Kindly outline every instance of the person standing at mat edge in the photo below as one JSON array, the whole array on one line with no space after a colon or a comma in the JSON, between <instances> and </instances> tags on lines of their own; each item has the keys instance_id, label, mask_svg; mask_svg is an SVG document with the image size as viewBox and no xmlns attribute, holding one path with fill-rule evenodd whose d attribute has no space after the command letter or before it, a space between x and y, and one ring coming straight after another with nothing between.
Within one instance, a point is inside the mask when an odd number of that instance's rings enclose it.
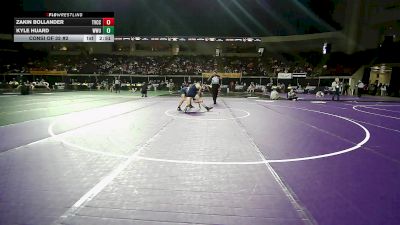
<instances>
[{"instance_id":1,"label":"person standing at mat edge","mask_svg":"<svg viewBox=\"0 0 400 225\"><path fill-rule=\"evenodd\" d=\"M214 104L216 104L216 101L218 94L221 83L221 77L218 75L217 75L216 71L214 71L212 76L208 79L210 81L211 79L211 90L213 98Z\"/></svg>"},{"instance_id":2,"label":"person standing at mat edge","mask_svg":"<svg viewBox=\"0 0 400 225\"><path fill-rule=\"evenodd\" d=\"M146 82L145 81L142 85L141 90L142 97L147 97L148 86Z\"/></svg>"},{"instance_id":3,"label":"person standing at mat edge","mask_svg":"<svg viewBox=\"0 0 400 225\"><path fill-rule=\"evenodd\" d=\"M114 80L115 88L115 93L120 93L120 85L121 83L119 77L115 77L115 82Z\"/></svg>"},{"instance_id":4,"label":"person standing at mat edge","mask_svg":"<svg viewBox=\"0 0 400 225\"><path fill-rule=\"evenodd\" d=\"M357 84L357 94L358 98L361 98L362 94L364 90L365 85L364 84L360 79Z\"/></svg>"},{"instance_id":5,"label":"person standing at mat edge","mask_svg":"<svg viewBox=\"0 0 400 225\"><path fill-rule=\"evenodd\" d=\"M332 100L333 102L336 95L337 97L338 102L340 98L340 83L339 78L335 78L335 79L332 83L331 88L332 86L333 92Z\"/></svg>"}]
</instances>

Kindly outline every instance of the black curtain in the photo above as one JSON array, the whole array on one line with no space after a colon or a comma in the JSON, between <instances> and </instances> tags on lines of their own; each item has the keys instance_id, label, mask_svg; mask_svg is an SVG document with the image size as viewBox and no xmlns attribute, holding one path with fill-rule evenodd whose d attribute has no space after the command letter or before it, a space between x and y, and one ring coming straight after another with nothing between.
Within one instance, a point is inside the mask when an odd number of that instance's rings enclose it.
<instances>
[{"instance_id":1,"label":"black curtain","mask_svg":"<svg viewBox=\"0 0 400 225\"><path fill-rule=\"evenodd\" d=\"M363 77L362 76L362 81L365 85L369 83L369 81L371 69L370 67L366 67L364 70Z\"/></svg>"},{"instance_id":2,"label":"black curtain","mask_svg":"<svg viewBox=\"0 0 400 225\"><path fill-rule=\"evenodd\" d=\"M399 97L400 85L400 67L393 67L392 70L391 79L390 83L389 88L390 89L388 94L391 94L389 95Z\"/></svg>"}]
</instances>

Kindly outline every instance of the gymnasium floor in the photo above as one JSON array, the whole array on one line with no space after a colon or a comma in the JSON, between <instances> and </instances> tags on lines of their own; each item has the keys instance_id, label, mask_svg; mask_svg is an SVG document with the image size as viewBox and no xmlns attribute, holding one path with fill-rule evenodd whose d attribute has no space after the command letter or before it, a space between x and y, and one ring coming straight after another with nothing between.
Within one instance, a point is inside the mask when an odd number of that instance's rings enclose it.
<instances>
[{"instance_id":1,"label":"gymnasium floor","mask_svg":"<svg viewBox=\"0 0 400 225\"><path fill-rule=\"evenodd\" d=\"M333 224L370 225L400 223L400 103L377 98L370 102L349 101L272 101L256 98L218 98L218 104L210 111L192 109L187 115L176 111L178 98L152 95L148 98L130 94L73 92L40 94L24 96L0 95L0 225L39 225L62 224L100 225L107 224L237 224L246 225L269 224ZM206 102L210 105L211 99L206 97Z\"/></svg>"}]
</instances>

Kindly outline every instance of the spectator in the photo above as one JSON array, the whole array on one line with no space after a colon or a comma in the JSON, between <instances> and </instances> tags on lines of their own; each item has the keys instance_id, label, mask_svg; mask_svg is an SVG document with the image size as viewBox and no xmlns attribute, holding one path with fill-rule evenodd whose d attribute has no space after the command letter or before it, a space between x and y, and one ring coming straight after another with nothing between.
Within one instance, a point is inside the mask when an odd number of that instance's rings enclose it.
<instances>
[{"instance_id":1,"label":"spectator","mask_svg":"<svg viewBox=\"0 0 400 225\"><path fill-rule=\"evenodd\" d=\"M120 93L121 82L119 78L117 77L115 77L115 82L114 80L115 88L115 93L118 93L116 92Z\"/></svg>"},{"instance_id":2,"label":"spectator","mask_svg":"<svg viewBox=\"0 0 400 225\"><path fill-rule=\"evenodd\" d=\"M276 90L276 88L273 88L273 89L270 95L270 99L273 100L278 100L280 98L279 94Z\"/></svg>"},{"instance_id":3,"label":"spectator","mask_svg":"<svg viewBox=\"0 0 400 225\"><path fill-rule=\"evenodd\" d=\"M386 84L382 84L380 88L381 94L381 96L386 96L386 90L387 92Z\"/></svg>"},{"instance_id":4,"label":"spectator","mask_svg":"<svg viewBox=\"0 0 400 225\"><path fill-rule=\"evenodd\" d=\"M229 90L232 92L236 91L235 90L235 82L234 81L230 81L229 86Z\"/></svg>"},{"instance_id":5,"label":"spectator","mask_svg":"<svg viewBox=\"0 0 400 225\"><path fill-rule=\"evenodd\" d=\"M360 80L359 80L357 84L357 94L359 98L361 97L365 87L364 83Z\"/></svg>"},{"instance_id":6,"label":"spectator","mask_svg":"<svg viewBox=\"0 0 400 225\"><path fill-rule=\"evenodd\" d=\"M167 85L169 89L169 93L172 94L174 89L174 85L175 86L172 79L170 79L170 81Z\"/></svg>"},{"instance_id":7,"label":"spectator","mask_svg":"<svg viewBox=\"0 0 400 225\"><path fill-rule=\"evenodd\" d=\"M334 101L335 96L337 96L337 100L339 101L340 97L340 83L339 78L335 78L335 80L333 81L331 86L333 91L332 101Z\"/></svg>"},{"instance_id":8,"label":"spectator","mask_svg":"<svg viewBox=\"0 0 400 225\"><path fill-rule=\"evenodd\" d=\"M145 81L142 85L141 90L142 97L147 97L148 86L146 82Z\"/></svg>"},{"instance_id":9,"label":"spectator","mask_svg":"<svg viewBox=\"0 0 400 225\"><path fill-rule=\"evenodd\" d=\"M250 75L261 75L270 74L277 75L277 73L282 71L293 72L312 72L313 69L309 63L298 61L290 61L282 59L268 58L252 58L222 57L218 64L212 56L203 56L189 57L185 56L163 57L148 57L110 56L80 57L53 56L45 59L34 59L29 61L27 65L6 65L4 68L9 72L23 72L34 69L41 70L64 70L69 73L78 74L123 74L160 75L164 74L175 75L198 75L205 72L212 72L217 64L224 72L231 73L240 73Z\"/></svg>"},{"instance_id":10,"label":"spectator","mask_svg":"<svg viewBox=\"0 0 400 225\"><path fill-rule=\"evenodd\" d=\"M247 92L251 94L251 95L254 94L256 87L252 81L247 89Z\"/></svg>"},{"instance_id":11,"label":"spectator","mask_svg":"<svg viewBox=\"0 0 400 225\"><path fill-rule=\"evenodd\" d=\"M316 98L323 98L324 96L324 95L323 91L317 91L316 94Z\"/></svg>"},{"instance_id":12,"label":"spectator","mask_svg":"<svg viewBox=\"0 0 400 225\"><path fill-rule=\"evenodd\" d=\"M346 81L343 86L343 95L349 95L349 90L350 86Z\"/></svg>"},{"instance_id":13,"label":"spectator","mask_svg":"<svg viewBox=\"0 0 400 225\"><path fill-rule=\"evenodd\" d=\"M372 83L372 95L375 96L376 96L378 89L378 83L377 79L373 85Z\"/></svg>"},{"instance_id":14,"label":"spectator","mask_svg":"<svg viewBox=\"0 0 400 225\"><path fill-rule=\"evenodd\" d=\"M298 98L293 88L288 92L287 96L288 100L292 100L297 101L298 99Z\"/></svg>"}]
</instances>

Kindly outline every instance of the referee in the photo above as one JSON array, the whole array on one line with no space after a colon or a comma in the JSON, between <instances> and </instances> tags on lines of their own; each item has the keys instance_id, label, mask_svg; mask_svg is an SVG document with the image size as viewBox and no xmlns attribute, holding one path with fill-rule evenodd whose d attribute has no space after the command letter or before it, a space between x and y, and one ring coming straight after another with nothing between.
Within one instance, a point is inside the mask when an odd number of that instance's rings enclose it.
<instances>
[{"instance_id":1,"label":"referee","mask_svg":"<svg viewBox=\"0 0 400 225\"><path fill-rule=\"evenodd\" d=\"M211 79L211 86L212 84L211 90L213 98L214 104L216 104L216 101L218 93L221 83L221 77L218 75L217 74L215 70L213 73L213 75L207 80L210 81Z\"/></svg>"}]
</instances>

